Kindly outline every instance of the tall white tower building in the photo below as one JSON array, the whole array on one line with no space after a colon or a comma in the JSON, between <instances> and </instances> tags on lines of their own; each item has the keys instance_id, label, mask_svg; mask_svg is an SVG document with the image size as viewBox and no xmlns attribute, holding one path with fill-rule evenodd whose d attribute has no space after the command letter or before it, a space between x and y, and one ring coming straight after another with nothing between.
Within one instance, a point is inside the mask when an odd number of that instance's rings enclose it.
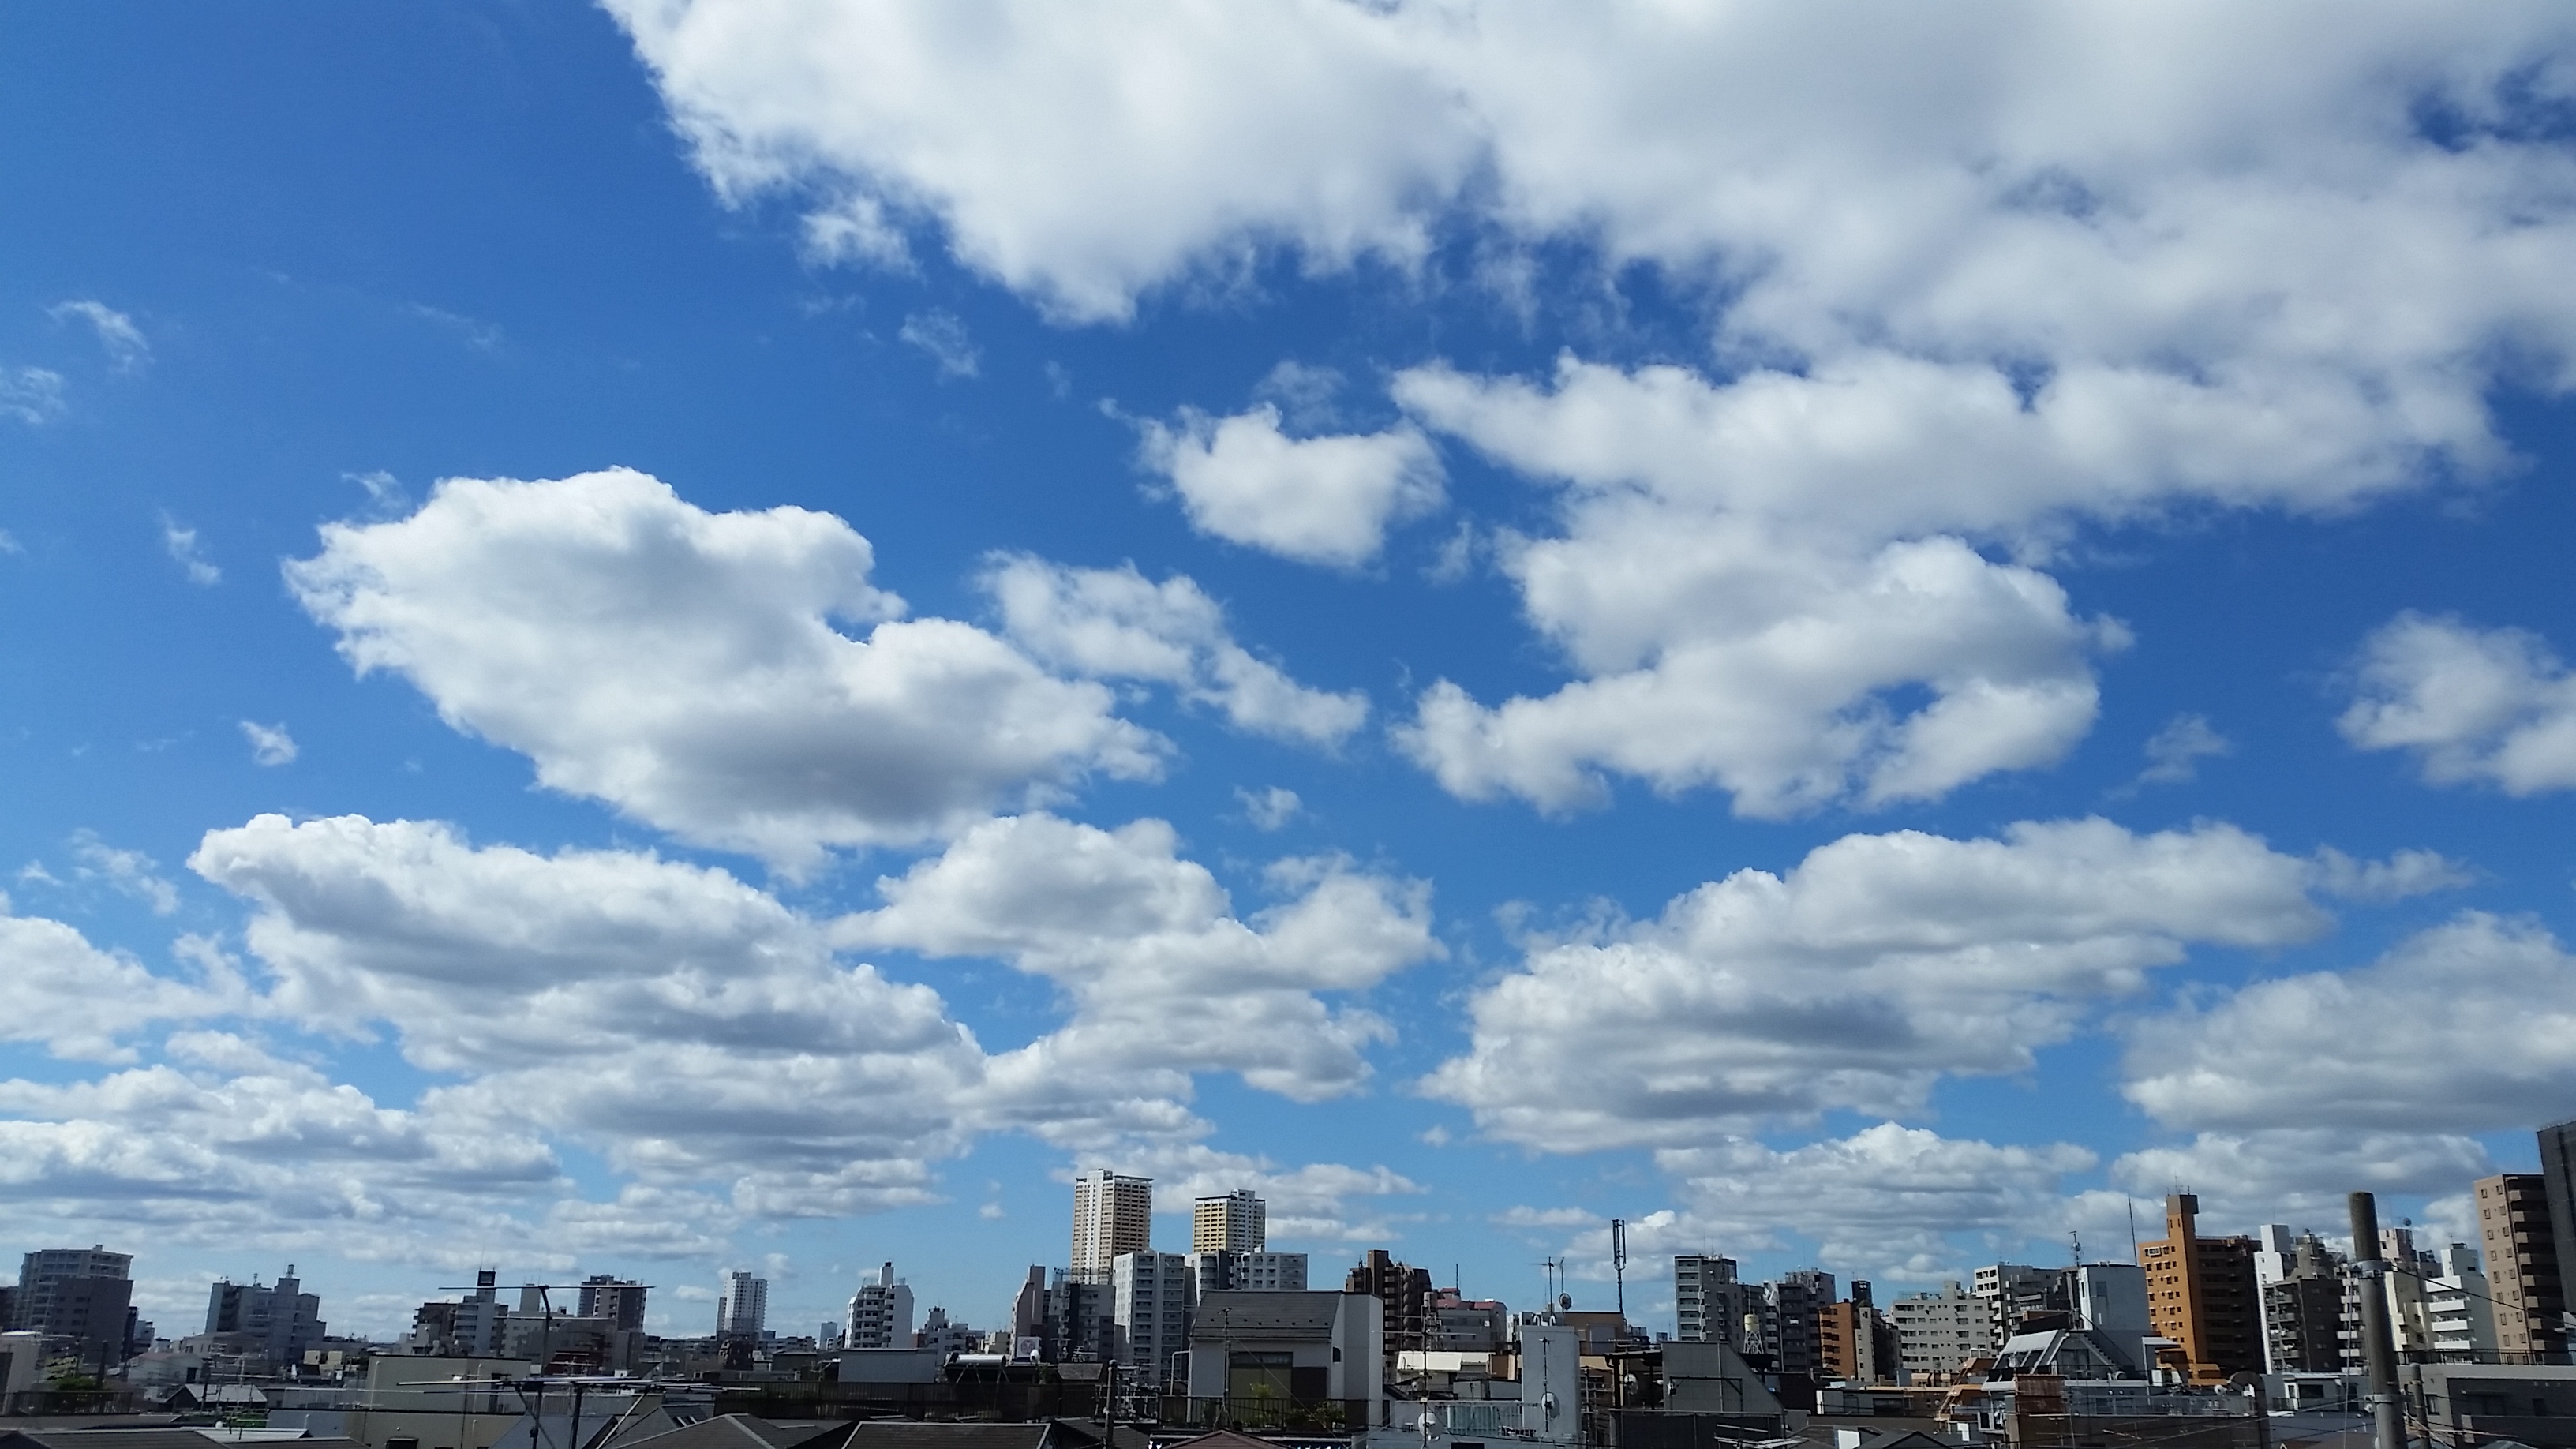
<instances>
[{"instance_id":1,"label":"tall white tower building","mask_svg":"<svg viewBox=\"0 0 2576 1449\"><path fill-rule=\"evenodd\" d=\"M1102 1168L1078 1176L1075 1183L1072 1243L1069 1277L1080 1283L1109 1283L1113 1261L1125 1254L1150 1250L1151 1238L1152 1185L1149 1178L1122 1176Z\"/></svg>"},{"instance_id":2,"label":"tall white tower building","mask_svg":"<svg viewBox=\"0 0 2576 1449\"><path fill-rule=\"evenodd\" d=\"M728 1270L723 1276L720 1296L717 1307L717 1331L720 1336L757 1338L765 1329L767 1286L765 1279L741 1270Z\"/></svg>"}]
</instances>

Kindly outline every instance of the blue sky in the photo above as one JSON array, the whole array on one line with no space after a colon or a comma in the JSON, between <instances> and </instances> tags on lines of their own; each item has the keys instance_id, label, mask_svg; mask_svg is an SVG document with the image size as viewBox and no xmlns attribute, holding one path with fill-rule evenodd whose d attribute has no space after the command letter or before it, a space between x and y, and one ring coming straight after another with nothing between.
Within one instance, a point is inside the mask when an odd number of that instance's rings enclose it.
<instances>
[{"instance_id":1,"label":"blue sky","mask_svg":"<svg viewBox=\"0 0 2576 1449\"><path fill-rule=\"evenodd\" d=\"M2530 1165L2530 1126L2576 1113L2567 792L2576 786L2576 613L2565 585L2576 225L2569 22L2546 7L2481 13L1988 8L1943 17L1486 5L1109 7L1075 33L1040 6L645 3L15 14L0 54L0 596L6 607L0 956L27 1006L0 1034L0 1216L17 1242L128 1246L163 1328L189 1325L206 1279L301 1268L339 1326L385 1332L463 1270L645 1276L674 1330L699 1327L719 1268L766 1265L781 1328L835 1315L861 1265L892 1257L927 1302L989 1325L1026 1264L1060 1261L1075 1168L1151 1172L1165 1203L1251 1184L1322 1273L1376 1245L1514 1302L1563 1254L1580 1300L1607 1302L1606 1220L1630 1219L1650 1318L1674 1250L1926 1285L1995 1259L2121 1252L2128 1197L2196 1188L2215 1226L2332 1225L2344 1190L2457 1233L2472 1176Z\"/></svg>"}]
</instances>

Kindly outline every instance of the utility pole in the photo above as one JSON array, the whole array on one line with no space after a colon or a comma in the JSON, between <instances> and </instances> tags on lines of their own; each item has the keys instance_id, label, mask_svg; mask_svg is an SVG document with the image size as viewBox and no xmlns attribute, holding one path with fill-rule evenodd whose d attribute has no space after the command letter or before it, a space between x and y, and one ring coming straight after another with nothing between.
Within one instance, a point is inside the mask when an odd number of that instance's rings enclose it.
<instances>
[{"instance_id":1,"label":"utility pole","mask_svg":"<svg viewBox=\"0 0 2576 1449\"><path fill-rule=\"evenodd\" d=\"M2370 1402L2375 1428L2375 1449L2406 1449L2397 1379L2394 1344L2388 1314L2388 1298L2383 1278L2387 1267L2382 1254L2373 1193L2353 1191L2348 1197L2353 1243L2354 1270L2361 1279L2360 1299L2363 1346L2370 1387Z\"/></svg>"}]
</instances>

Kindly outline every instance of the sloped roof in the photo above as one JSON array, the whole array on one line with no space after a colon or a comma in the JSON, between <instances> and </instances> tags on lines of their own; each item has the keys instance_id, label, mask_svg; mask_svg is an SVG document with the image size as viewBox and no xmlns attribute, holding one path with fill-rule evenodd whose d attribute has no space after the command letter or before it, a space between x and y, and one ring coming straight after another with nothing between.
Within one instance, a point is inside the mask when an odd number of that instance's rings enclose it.
<instances>
[{"instance_id":1,"label":"sloped roof","mask_svg":"<svg viewBox=\"0 0 2576 1449\"><path fill-rule=\"evenodd\" d=\"M1017 1423L923 1422L904 1420L873 1420L858 1423L847 1441L847 1449L1047 1449L1056 1427L1050 1422Z\"/></svg>"}]
</instances>

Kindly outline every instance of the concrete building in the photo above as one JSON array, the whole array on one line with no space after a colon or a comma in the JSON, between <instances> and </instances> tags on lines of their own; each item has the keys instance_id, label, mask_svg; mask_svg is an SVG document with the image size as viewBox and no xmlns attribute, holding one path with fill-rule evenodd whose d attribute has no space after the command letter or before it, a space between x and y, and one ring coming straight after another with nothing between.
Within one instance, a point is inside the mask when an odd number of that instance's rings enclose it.
<instances>
[{"instance_id":1,"label":"concrete building","mask_svg":"<svg viewBox=\"0 0 2576 1449\"><path fill-rule=\"evenodd\" d=\"M2465 1244L2453 1243L2438 1256L2439 1274L2424 1281L2422 1297L2429 1328L2431 1356L2435 1361L2457 1363L2496 1363L2498 1355L2491 1290L2479 1266L2478 1253Z\"/></svg>"},{"instance_id":2,"label":"concrete building","mask_svg":"<svg viewBox=\"0 0 2576 1449\"><path fill-rule=\"evenodd\" d=\"M1685 1342L1724 1342L1741 1349L1745 1346L1744 1320L1749 1310L1759 1315L1752 1286L1739 1282L1736 1261L1730 1258L1711 1254L1703 1255L1677 1255L1673 1261L1676 1320L1675 1340Z\"/></svg>"},{"instance_id":3,"label":"concrete building","mask_svg":"<svg viewBox=\"0 0 2576 1449\"><path fill-rule=\"evenodd\" d=\"M1145 1251L1120 1255L1112 1264L1113 1353L1116 1361L1129 1367L1134 1384L1159 1389L1171 1375L1173 1357L1188 1349L1191 1315L1197 1295L1189 1256Z\"/></svg>"},{"instance_id":4,"label":"concrete building","mask_svg":"<svg viewBox=\"0 0 2576 1449\"><path fill-rule=\"evenodd\" d=\"M240 1334L258 1343L261 1355L273 1366L300 1363L306 1350L317 1346L327 1334L327 1326L321 1318L319 1295L302 1293L293 1264L273 1286L234 1284L224 1278L211 1285L204 1334Z\"/></svg>"},{"instance_id":5,"label":"concrete building","mask_svg":"<svg viewBox=\"0 0 2576 1449\"><path fill-rule=\"evenodd\" d=\"M1820 1381L1863 1384L1894 1383L1901 1365L1895 1331L1873 1306L1869 1281L1854 1279L1851 1284L1849 1300L1823 1305L1818 1312L1818 1367L1815 1375Z\"/></svg>"},{"instance_id":6,"label":"concrete building","mask_svg":"<svg viewBox=\"0 0 2576 1449\"><path fill-rule=\"evenodd\" d=\"M2576 1368L2552 1365L2428 1364L2400 1366L2400 1390L2408 1418L2420 1422L2434 1445L2462 1446L2512 1441L2542 1449L2569 1449L2576 1444Z\"/></svg>"},{"instance_id":7,"label":"concrete building","mask_svg":"<svg viewBox=\"0 0 2576 1449\"><path fill-rule=\"evenodd\" d=\"M908 1284L896 1278L892 1262L884 1262L874 1276L862 1279L847 1306L843 1331L843 1346L852 1349L888 1349L914 1346L914 1298Z\"/></svg>"},{"instance_id":8,"label":"concrete building","mask_svg":"<svg viewBox=\"0 0 2576 1449\"><path fill-rule=\"evenodd\" d=\"M720 1295L717 1303L716 1332L720 1338L758 1339L765 1329L768 1285L765 1279L741 1270L728 1270L722 1275Z\"/></svg>"},{"instance_id":9,"label":"concrete building","mask_svg":"<svg viewBox=\"0 0 2576 1449\"><path fill-rule=\"evenodd\" d=\"M2000 1352L2005 1343L2019 1332L2022 1319L2027 1315L2066 1307L2062 1302L2051 1304L2051 1291L2062 1283L2059 1273L2024 1264L1997 1263L1976 1269L1970 1282L1971 1295L1984 1306L1988 1339L1986 1352Z\"/></svg>"},{"instance_id":10,"label":"concrete building","mask_svg":"<svg viewBox=\"0 0 2576 1449\"><path fill-rule=\"evenodd\" d=\"M1887 1317L1896 1334L1899 1359L1913 1383L1943 1380L1970 1359L1990 1352L1986 1306L1954 1280L1937 1292L1922 1292L1897 1298L1888 1305Z\"/></svg>"},{"instance_id":11,"label":"concrete building","mask_svg":"<svg viewBox=\"0 0 2576 1449\"><path fill-rule=\"evenodd\" d=\"M1434 1292L1429 1271L1396 1261L1385 1250L1372 1250L1347 1274L1343 1292L1369 1294L1382 1302L1381 1331L1385 1357L1381 1375L1391 1376L1398 1351L1421 1351L1426 1348L1427 1328L1426 1314Z\"/></svg>"},{"instance_id":12,"label":"concrete building","mask_svg":"<svg viewBox=\"0 0 2576 1449\"><path fill-rule=\"evenodd\" d=\"M950 1321L943 1307L933 1305L928 1311L918 1332L908 1333L903 1344L934 1354L944 1362L951 1354L984 1352L984 1336L967 1324Z\"/></svg>"},{"instance_id":13,"label":"concrete building","mask_svg":"<svg viewBox=\"0 0 2576 1449\"><path fill-rule=\"evenodd\" d=\"M1115 1349L1112 1285L1107 1282L1085 1282L1067 1272L1056 1275L1048 1286L1040 1356L1050 1362L1098 1362L1110 1358Z\"/></svg>"},{"instance_id":14,"label":"concrete building","mask_svg":"<svg viewBox=\"0 0 2576 1449\"><path fill-rule=\"evenodd\" d=\"M1075 1181L1070 1273L1077 1282L1108 1284L1113 1261L1123 1254L1151 1249L1152 1179L1115 1174L1103 1168L1080 1175Z\"/></svg>"},{"instance_id":15,"label":"concrete building","mask_svg":"<svg viewBox=\"0 0 2576 1449\"><path fill-rule=\"evenodd\" d=\"M1308 1255L1297 1253L1207 1251L1189 1254L1190 1269L1195 1291L1306 1291L1308 1287Z\"/></svg>"},{"instance_id":16,"label":"concrete building","mask_svg":"<svg viewBox=\"0 0 2576 1449\"><path fill-rule=\"evenodd\" d=\"M2260 1372L2264 1367L2263 1327L2252 1260L2259 1243L2252 1236L2202 1237L2196 1232L2197 1195L2176 1192L2166 1198L2167 1232L2165 1239L2141 1245L2140 1255L2146 1278L2150 1324L2155 1333L2178 1344L2193 1382L2218 1383L2239 1372Z\"/></svg>"},{"instance_id":17,"label":"concrete building","mask_svg":"<svg viewBox=\"0 0 2576 1449\"><path fill-rule=\"evenodd\" d=\"M2489 1287L2493 1300L2498 1357L2504 1364L2550 1364L2566 1362L2567 1344L2563 1321L2567 1301L2546 1182L2540 1174L2501 1174L2476 1181L2473 1188Z\"/></svg>"},{"instance_id":18,"label":"concrete building","mask_svg":"<svg viewBox=\"0 0 2576 1449\"><path fill-rule=\"evenodd\" d=\"M129 1310L131 1306L130 1255L108 1252L95 1244L92 1249L49 1249L25 1253L13 1300L11 1329L75 1341L78 1356L93 1368L121 1363L128 1355Z\"/></svg>"},{"instance_id":19,"label":"concrete building","mask_svg":"<svg viewBox=\"0 0 2576 1449\"><path fill-rule=\"evenodd\" d=\"M1195 1198L1192 1213L1192 1253L1258 1253L1266 1249L1266 1208L1263 1200L1247 1188L1229 1194Z\"/></svg>"},{"instance_id":20,"label":"concrete building","mask_svg":"<svg viewBox=\"0 0 2576 1449\"><path fill-rule=\"evenodd\" d=\"M507 1306L497 1301L496 1271L487 1269L477 1272L477 1288L464 1300L435 1300L423 1303L416 1312L406 1346L410 1356L497 1358L502 1352Z\"/></svg>"},{"instance_id":21,"label":"concrete building","mask_svg":"<svg viewBox=\"0 0 2576 1449\"><path fill-rule=\"evenodd\" d=\"M2544 1201L2550 1213L2553 1250L2561 1271L2560 1302L2576 1306L2576 1120L2543 1126L2537 1133ZM2489 1258L2489 1270L2493 1271L2493 1258Z\"/></svg>"},{"instance_id":22,"label":"concrete building","mask_svg":"<svg viewBox=\"0 0 2576 1449\"><path fill-rule=\"evenodd\" d=\"M1385 1417L1383 1303L1376 1294L1345 1292L1265 1293L1221 1291L1201 1298L1190 1333L1187 1386L1192 1421L1209 1425L1241 1423L1247 1430L1283 1424L1293 1410L1338 1411L1344 1424L1354 1429L1377 1424ZM1561 1406L1569 1415L1578 1405L1571 1397Z\"/></svg>"},{"instance_id":23,"label":"concrete building","mask_svg":"<svg viewBox=\"0 0 2576 1449\"><path fill-rule=\"evenodd\" d=\"M1468 1300L1453 1290L1436 1291L1429 1308L1428 1353L1489 1354L1509 1344L1510 1316L1506 1305L1496 1300Z\"/></svg>"},{"instance_id":24,"label":"concrete building","mask_svg":"<svg viewBox=\"0 0 2576 1449\"><path fill-rule=\"evenodd\" d=\"M580 1287L577 1302L578 1314L583 1317L608 1319L621 1331L641 1332L644 1327L647 1288L642 1284L605 1275L595 1275L584 1280Z\"/></svg>"},{"instance_id":25,"label":"concrete building","mask_svg":"<svg viewBox=\"0 0 2576 1449\"><path fill-rule=\"evenodd\" d=\"M1820 1311L1837 1297L1834 1275L1819 1270L1802 1269L1790 1271L1764 1287L1759 1308L1763 1321L1764 1349L1773 1355L1778 1373L1816 1378L1820 1370Z\"/></svg>"}]
</instances>

